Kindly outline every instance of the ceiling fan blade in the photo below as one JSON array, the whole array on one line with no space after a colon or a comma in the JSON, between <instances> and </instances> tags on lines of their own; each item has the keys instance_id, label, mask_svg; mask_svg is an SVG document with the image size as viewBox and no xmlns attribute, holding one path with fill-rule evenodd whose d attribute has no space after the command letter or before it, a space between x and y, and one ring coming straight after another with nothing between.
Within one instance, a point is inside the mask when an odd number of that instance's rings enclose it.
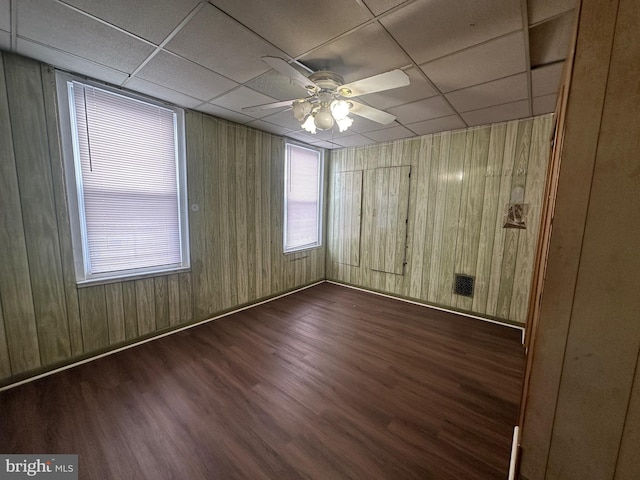
<instances>
[{"instance_id":1,"label":"ceiling fan blade","mask_svg":"<svg viewBox=\"0 0 640 480\"><path fill-rule=\"evenodd\" d=\"M410 81L409 76L399 68L388 72L366 78L343 85L338 88L338 93L344 97L353 97L362 95L401 87L409 85Z\"/></svg>"},{"instance_id":2,"label":"ceiling fan blade","mask_svg":"<svg viewBox=\"0 0 640 480\"><path fill-rule=\"evenodd\" d=\"M277 57L265 56L260 58L270 66L285 76L291 79L295 83L308 90L312 89L317 90L321 89L317 85L297 70L284 60Z\"/></svg>"},{"instance_id":3,"label":"ceiling fan blade","mask_svg":"<svg viewBox=\"0 0 640 480\"><path fill-rule=\"evenodd\" d=\"M397 118L393 115L383 111L358 102L349 101L352 105L350 112L378 123L386 125L391 123Z\"/></svg>"},{"instance_id":4,"label":"ceiling fan blade","mask_svg":"<svg viewBox=\"0 0 640 480\"><path fill-rule=\"evenodd\" d=\"M285 107L291 107L296 100L296 99L292 100L289 100L258 105L251 106L247 107L243 107L241 110L244 112L256 112L264 110Z\"/></svg>"}]
</instances>

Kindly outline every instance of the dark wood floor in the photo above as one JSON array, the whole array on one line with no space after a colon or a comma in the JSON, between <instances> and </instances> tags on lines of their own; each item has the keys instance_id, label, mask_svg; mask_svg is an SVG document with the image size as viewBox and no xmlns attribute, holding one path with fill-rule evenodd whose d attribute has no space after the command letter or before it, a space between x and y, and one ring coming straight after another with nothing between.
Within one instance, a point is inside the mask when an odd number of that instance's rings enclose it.
<instances>
[{"instance_id":1,"label":"dark wood floor","mask_svg":"<svg viewBox=\"0 0 640 480\"><path fill-rule=\"evenodd\" d=\"M524 361L519 331L420 307L330 284L322 284L296 294L98 360L4 392L0 392L0 453L78 453L81 479L373 479L506 479L512 432L515 423Z\"/></svg>"}]
</instances>

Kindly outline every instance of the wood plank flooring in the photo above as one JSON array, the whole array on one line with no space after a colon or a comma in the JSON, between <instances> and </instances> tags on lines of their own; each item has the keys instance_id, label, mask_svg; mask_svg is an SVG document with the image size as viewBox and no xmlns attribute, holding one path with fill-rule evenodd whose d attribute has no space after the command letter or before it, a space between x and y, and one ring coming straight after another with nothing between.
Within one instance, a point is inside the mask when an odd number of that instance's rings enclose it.
<instances>
[{"instance_id":1,"label":"wood plank flooring","mask_svg":"<svg viewBox=\"0 0 640 480\"><path fill-rule=\"evenodd\" d=\"M277 300L0 393L0 453L78 453L81 479L406 479L506 479L513 426L516 422L524 358L519 331L325 283Z\"/></svg>"}]
</instances>

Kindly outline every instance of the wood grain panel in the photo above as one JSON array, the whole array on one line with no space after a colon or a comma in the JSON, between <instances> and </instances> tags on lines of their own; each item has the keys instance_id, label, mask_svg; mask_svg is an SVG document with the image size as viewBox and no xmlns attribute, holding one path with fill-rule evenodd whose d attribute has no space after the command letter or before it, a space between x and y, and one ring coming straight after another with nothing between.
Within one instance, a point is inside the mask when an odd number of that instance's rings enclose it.
<instances>
[{"instance_id":1,"label":"wood grain panel","mask_svg":"<svg viewBox=\"0 0 640 480\"><path fill-rule=\"evenodd\" d=\"M79 289L78 294L82 328L84 349L86 353L106 348L109 344L109 325L105 295L105 287L101 285Z\"/></svg>"},{"instance_id":2,"label":"wood grain panel","mask_svg":"<svg viewBox=\"0 0 640 480\"><path fill-rule=\"evenodd\" d=\"M534 123L532 127L530 148L526 176L524 202L528 207L526 230L520 232L518 248L519 252L530 252L535 250L540 226L540 217L544 184L549 156L548 137L551 127L551 117L545 117L543 121ZM514 281L509 317L520 323L524 323L526 319L533 269L533 263L529 255L518 255L516 261Z\"/></svg>"},{"instance_id":3,"label":"wood grain panel","mask_svg":"<svg viewBox=\"0 0 640 480\"><path fill-rule=\"evenodd\" d=\"M172 274L168 276L168 287L169 309L169 325L172 326L178 325L180 322L180 299L179 274Z\"/></svg>"},{"instance_id":4,"label":"wood grain panel","mask_svg":"<svg viewBox=\"0 0 640 480\"><path fill-rule=\"evenodd\" d=\"M163 329L169 326L169 301L168 280L166 276L154 277L154 280L155 318L156 323L156 327L158 330Z\"/></svg>"},{"instance_id":5,"label":"wood grain panel","mask_svg":"<svg viewBox=\"0 0 640 480\"><path fill-rule=\"evenodd\" d=\"M451 145L446 179L447 183L447 188L442 211L443 220L442 241L433 254L440 257L438 273L438 281L435 302L444 305L453 305L453 284L455 264L455 257L458 238L458 228L461 200L463 171L466 143L466 131L451 133Z\"/></svg>"},{"instance_id":6,"label":"wood grain panel","mask_svg":"<svg viewBox=\"0 0 640 480\"><path fill-rule=\"evenodd\" d=\"M132 339L138 336L137 304L136 297L136 289L134 281L122 282L123 303L125 327L125 335L127 340Z\"/></svg>"},{"instance_id":7,"label":"wood grain panel","mask_svg":"<svg viewBox=\"0 0 640 480\"><path fill-rule=\"evenodd\" d=\"M58 116L54 68L45 65L41 65L47 134L51 163L51 168L57 220L63 280L71 350L71 356L79 355L83 352L82 335L74 264L69 212L66 191L60 137L60 128Z\"/></svg>"},{"instance_id":8,"label":"wood grain panel","mask_svg":"<svg viewBox=\"0 0 640 480\"><path fill-rule=\"evenodd\" d=\"M188 111L185 116L187 176L187 181L189 212L189 242L191 258L191 276L194 287L194 310L199 319L209 314L209 305L211 292L205 262L208 257L207 244L206 217L207 213L205 197L205 182L207 178L205 172L206 164L204 153L203 114Z\"/></svg>"},{"instance_id":9,"label":"wood grain panel","mask_svg":"<svg viewBox=\"0 0 640 480\"><path fill-rule=\"evenodd\" d=\"M426 298L430 301L436 303L438 300L438 296L440 281L440 277L443 254L440 250L440 246L444 243L444 228L445 222L444 209L449 181L449 164L452 135L451 133L446 133L438 136L440 146L438 158L439 168L437 172L437 191L435 199L436 205L436 210L434 214L432 244L427 246L425 255L429 256L431 260L428 285L427 283L428 291Z\"/></svg>"},{"instance_id":10,"label":"wood grain panel","mask_svg":"<svg viewBox=\"0 0 640 480\"><path fill-rule=\"evenodd\" d=\"M180 316L180 323L186 323L193 321L193 294L191 277L190 273L178 273L179 283L179 294Z\"/></svg>"},{"instance_id":11,"label":"wood grain panel","mask_svg":"<svg viewBox=\"0 0 640 480\"><path fill-rule=\"evenodd\" d=\"M463 236L458 242L458 247L456 262L456 272L471 275L477 278L477 260L479 253L482 217L485 194L485 173L488 162L491 128L474 129L468 167L463 174L467 176L465 202L464 217L459 220L465 224L459 234ZM472 310L473 298L469 297L457 296L456 308L468 311Z\"/></svg>"},{"instance_id":12,"label":"wood grain panel","mask_svg":"<svg viewBox=\"0 0 640 480\"><path fill-rule=\"evenodd\" d=\"M207 115L202 115L203 154L202 165L204 180L204 202L200 206L202 210L201 214L205 233L205 248L200 259L206 268L207 287L207 314L223 309L223 288L224 284L222 267L222 263L226 261L222 254L223 236L221 232L221 194L219 185L221 173L218 152L218 143L217 138L218 120ZM197 261L192 250L192 260ZM179 302L174 305L179 307Z\"/></svg>"},{"instance_id":13,"label":"wood grain panel","mask_svg":"<svg viewBox=\"0 0 640 480\"><path fill-rule=\"evenodd\" d=\"M105 298L107 314L109 341L111 345L123 342L126 338L125 319L123 298L122 283L112 283L104 285L105 291Z\"/></svg>"},{"instance_id":14,"label":"wood grain panel","mask_svg":"<svg viewBox=\"0 0 640 480\"><path fill-rule=\"evenodd\" d=\"M40 63L10 55L5 57L7 87L17 175L20 191L26 244L29 263L29 271L42 363L54 363L70 356L71 349L61 262L59 238L49 152ZM40 131L42 135L33 135L33 130Z\"/></svg>"},{"instance_id":15,"label":"wood grain panel","mask_svg":"<svg viewBox=\"0 0 640 480\"><path fill-rule=\"evenodd\" d=\"M490 278L491 280L491 264L497 226L496 219L502 213L502 208L498 201L502 176L502 168L505 151L505 144L507 124L500 124L492 127L489 144L488 159L485 176L485 182L478 250L478 255L476 269L476 276L472 310L486 313Z\"/></svg>"},{"instance_id":16,"label":"wood grain panel","mask_svg":"<svg viewBox=\"0 0 640 480\"><path fill-rule=\"evenodd\" d=\"M427 136L421 139L419 157L412 174L417 187L414 199L409 209L409 217L414 219L409 226L409 250L411 257L407 259L408 263L408 272L410 284L409 295L413 297L419 297L422 291L424 260L424 245L431 243L427 237L433 230L427 227L428 220L429 194L429 175L432 164L432 147L433 137Z\"/></svg>"},{"instance_id":17,"label":"wood grain panel","mask_svg":"<svg viewBox=\"0 0 640 480\"><path fill-rule=\"evenodd\" d=\"M519 128L519 124L515 122L507 123L507 127L500 185L495 222L495 231L492 256L491 261L491 271L489 276L487 298L486 313L493 316L498 316L498 297L502 282L502 268L505 249L506 234L507 230L503 228L504 224L505 207L510 202L513 172L516 155L516 148Z\"/></svg>"},{"instance_id":18,"label":"wood grain panel","mask_svg":"<svg viewBox=\"0 0 640 480\"><path fill-rule=\"evenodd\" d=\"M0 251L0 293L5 321L5 327L11 362L12 373L15 374L35 368L41 365L36 324L28 266L26 243L23 225L23 214L20 198L13 146L12 129L8 103L4 60L7 55L0 52L2 62L0 62L0 159L0 206L0 242L3 247Z\"/></svg>"},{"instance_id":19,"label":"wood grain panel","mask_svg":"<svg viewBox=\"0 0 640 480\"><path fill-rule=\"evenodd\" d=\"M360 265L361 218L363 171L359 171L337 172L335 178L335 189L337 194L341 201L338 205L337 218L337 224L342 226L343 228L334 246L338 253L336 262L356 266Z\"/></svg>"},{"instance_id":20,"label":"wood grain panel","mask_svg":"<svg viewBox=\"0 0 640 480\"><path fill-rule=\"evenodd\" d=\"M2 306L0 303L0 378L10 377L11 373L11 367L8 344L7 343L6 334Z\"/></svg>"},{"instance_id":21,"label":"wood grain panel","mask_svg":"<svg viewBox=\"0 0 640 480\"><path fill-rule=\"evenodd\" d=\"M156 329L156 325L154 289L154 278L145 278L147 279L135 280L136 300L136 307L138 327L138 335L145 335L155 330Z\"/></svg>"},{"instance_id":22,"label":"wood grain panel","mask_svg":"<svg viewBox=\"0 0 640 480\"><path fill-rule=\"evenodd\" d=\"M256 174L257 164L256 160L258 135L256 130L251 129L247 131L246 141L247 147L244 155L246 160L245 185L246 211L246 219L245 223L246 233L246 259L247 263L246 272L247 292L247 301L252 301L258 298L257 289L257 266L256 253L257 249L256 210L260 208L256 200L260 196L255 192L256 184Z\"/></svg>"},{"instance_id":23,"label":"wood grain panel","mask_svg":"<svg viewBox=\"0 0 640 480\"><path fill-rule=\"evenodd\" d=\"M248 216L247 182L248 184L247 171L247 152L249 147L247 145L247 128L235 127L233 128L235 147L233 160L235 179L234 207L236 212L235 219L235 238L233 243L236 247L235 269L237 273L237 298L234 300L236 305L246 304L249 300L248 249L248 228L247 221L252 218Z\"/></svg>"}]
</instances>

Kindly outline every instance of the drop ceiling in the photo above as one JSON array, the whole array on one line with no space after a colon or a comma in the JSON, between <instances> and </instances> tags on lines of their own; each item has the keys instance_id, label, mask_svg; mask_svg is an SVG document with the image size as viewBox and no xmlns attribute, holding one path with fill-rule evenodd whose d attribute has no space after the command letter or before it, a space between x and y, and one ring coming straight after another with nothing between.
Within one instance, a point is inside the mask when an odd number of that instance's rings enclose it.
<instances>
[{"instance_id":1,"label":"drop ceiling","mask_svg":"<svg viewBox=\"0 0 640 480\"><path fill-rule=\"evenodd\" d=\"M317 3L306 0L135 0L0 0L0 49L24 55L73 72L232 121L327 148L357 146L543 114L552 112L574 20L574 0L326 0ZM348 132L327 131L312 135L302 131L289 110L280 109L250 113L243 112L242 107L304 97L307 93L261 61L261 56L278 56L304 73L325 68L337 72L348 82L400 67L412 78L408 87L362 96L357 100L396 115L396 122L385 126L357 116Z\"/></svg>"}]
</instances>

